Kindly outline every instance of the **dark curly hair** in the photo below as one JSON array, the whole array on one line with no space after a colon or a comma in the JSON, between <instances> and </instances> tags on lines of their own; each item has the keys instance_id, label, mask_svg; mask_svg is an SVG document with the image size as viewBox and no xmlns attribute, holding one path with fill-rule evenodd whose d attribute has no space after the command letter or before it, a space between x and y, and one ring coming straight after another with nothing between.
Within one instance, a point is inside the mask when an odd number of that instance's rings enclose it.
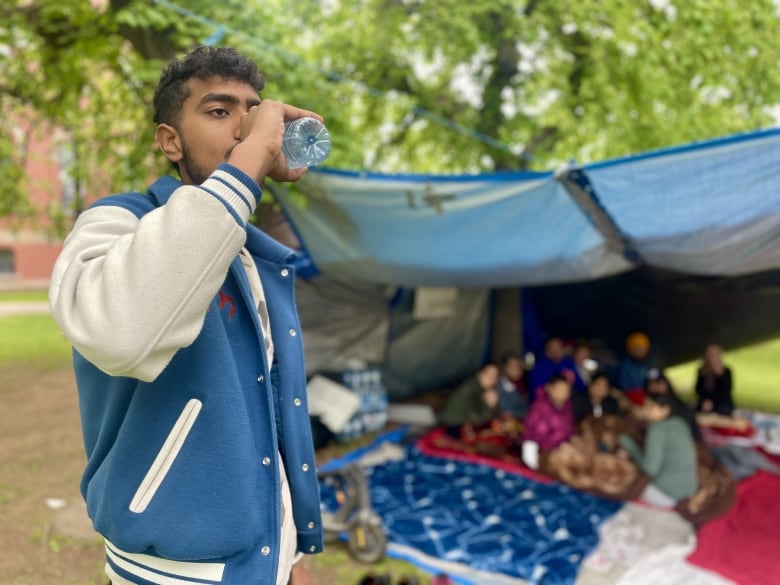
<instances>
[{"instance_id":1,"label":"dark curly hair","mask_svg":"<svg viewBox=\"0 0 780 585\"><path fill-rule=\"evenodd\" d=\"M183 57L174 59L170 62L162 73L154 94L153 103L154 113L153 118L154 124L165 123L175 126L178 124L183 103L189 95L186 82L193 77L203 80L216 77L244 82L256 89L258 93L265 87L265 80L255 63L232 48L224 47L198 46Z\"/></svg>"}]
</instances>

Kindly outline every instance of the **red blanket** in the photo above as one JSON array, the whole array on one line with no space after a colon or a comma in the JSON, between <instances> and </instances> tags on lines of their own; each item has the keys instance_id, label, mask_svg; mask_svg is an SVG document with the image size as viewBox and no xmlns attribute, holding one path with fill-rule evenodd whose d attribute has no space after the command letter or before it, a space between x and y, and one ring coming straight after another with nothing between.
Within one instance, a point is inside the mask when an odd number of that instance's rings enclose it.
<instances>
[{"instance_id":1,"label":"red blanket","mask_svg":"<svg viewBox=\"0 0 780 585\"><path fill-rule=\"evenodd\" d=\"M435 428L419 439L417 445L421 452L426 455L446 458L473 463L483 464L527 477L543 483L552 482L551 478L529 468L521 462L519 456L508 455L498 458L471 448L460 441L452 438L447 435L443 428Z\"/></svg>"},{"instance_id":2,"label":"red blanket","mask_svg":"<svg viewBox=\"0 0 780 585\"><path fill-rule=\"evenodd\" d=\"M692 563L720 574L742 585L777 585L780 581L780 477L763 471L737 484L737 501L727 514L704 525L698 530L698 545L696 551L687 558Z\"/></svg>"}]
</instances>

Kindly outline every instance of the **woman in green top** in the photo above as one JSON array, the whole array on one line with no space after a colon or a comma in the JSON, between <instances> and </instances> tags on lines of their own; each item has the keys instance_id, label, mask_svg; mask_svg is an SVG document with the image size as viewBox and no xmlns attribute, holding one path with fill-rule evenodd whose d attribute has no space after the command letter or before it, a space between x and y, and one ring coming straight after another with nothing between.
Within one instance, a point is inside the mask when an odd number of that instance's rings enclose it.
<instances>
[{"instance_id":1,"label":"woman in green top","mask_svg":"<svg viewBox=\"0 0 780 585\"><path fill-rule=\"evenodd\" d=\"M696 447L689 428L684 420L673 414L670 394L647 393L643 407L643 414L648 424L643 450L630 436L622 435L619 440L621 445L642 470L651 477L651 482L639 498L650 504L663 507L672 507L678 502L692 495L698 488Z\"/></svg>"}]
</instances>

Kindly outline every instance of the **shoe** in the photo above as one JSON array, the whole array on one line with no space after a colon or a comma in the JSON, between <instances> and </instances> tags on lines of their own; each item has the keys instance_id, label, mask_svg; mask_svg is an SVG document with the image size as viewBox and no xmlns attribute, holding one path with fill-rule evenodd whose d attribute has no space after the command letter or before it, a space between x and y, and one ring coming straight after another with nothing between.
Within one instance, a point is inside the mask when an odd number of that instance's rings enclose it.
<instances>
[{"instance_id":1,"label":"shoe","mask_svg":"<svg viewBox=\"0 0 780 585\"><path fill-rule=\"evenodd\" d=\"M364 575L358 583L358 585L391 585L391 580L390 575L387 574L377 575L373 573L368 573Z\"/></svg>"}]
</instances>

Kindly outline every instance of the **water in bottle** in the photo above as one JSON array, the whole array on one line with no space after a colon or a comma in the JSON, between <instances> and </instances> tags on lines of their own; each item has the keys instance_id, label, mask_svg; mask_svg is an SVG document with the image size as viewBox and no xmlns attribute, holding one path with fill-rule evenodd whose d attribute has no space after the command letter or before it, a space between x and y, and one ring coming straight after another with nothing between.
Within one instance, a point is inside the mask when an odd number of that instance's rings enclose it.
<instances>
[{"instance_id":1,"label":"water in bottle","mask_svg":"<svg viewBox=\"0 0 780 585\"><path fill-rule=\"evenodd\" d=\"M314 118L304 117L286 123L282 146L282 150L290 168L310 167L321 163L328 157L331 147L331 140L329 132L323 123Z\"/></svg>"}]
</instances>

